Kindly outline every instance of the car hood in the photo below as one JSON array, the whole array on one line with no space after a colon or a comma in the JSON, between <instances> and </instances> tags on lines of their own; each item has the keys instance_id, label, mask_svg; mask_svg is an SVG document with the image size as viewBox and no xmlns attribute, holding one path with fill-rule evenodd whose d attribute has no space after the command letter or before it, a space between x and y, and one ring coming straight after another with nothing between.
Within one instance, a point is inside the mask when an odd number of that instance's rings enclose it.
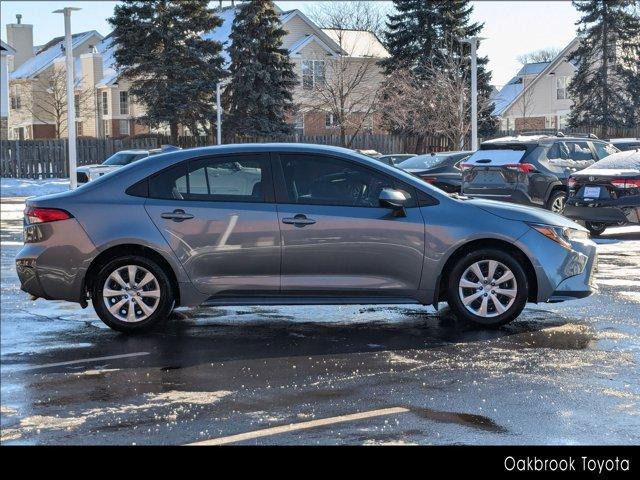
<instances>
[{"instance_id":1,"label":"car hood","mask_svg":"<svg viewBox=\"0 0 640 480\"><path fill-rule=\"evenodd\" d=\"M538 208L498 201L473 198L465 200L465 202L473 205L487 212L502 218L526 222L573 228L587 231L582 226L558 214Z\"/></svg>"}]
</instances>

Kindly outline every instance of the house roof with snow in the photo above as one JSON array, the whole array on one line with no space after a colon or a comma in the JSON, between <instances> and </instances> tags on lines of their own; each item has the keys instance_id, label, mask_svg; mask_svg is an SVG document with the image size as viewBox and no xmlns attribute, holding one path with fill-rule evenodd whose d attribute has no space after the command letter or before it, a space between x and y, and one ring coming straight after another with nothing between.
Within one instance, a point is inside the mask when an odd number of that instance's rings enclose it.
<instances>
[{"instance_id":1,"label":"house roof with snow","mask_svg":"<svg viewBox=\"0 0 640 480\"><path fill-rule=\"evenodd\" d=\"M0 41L0 50L2 53L2 55L13 55L16 53L15 49L5 42L1 40Z\"/></svg>"},{"instance_id":2,"label":"house roof with snow","mask_svg":"<svg viewBox=\"0 0 640 480\"><path fill-rule=\"evenodd\" d=\"M375 34L369 31L363 30L337 29L322 29L336 44L340 45L347 55L354 57L367 57L386 58L390 56L386 49Z\"/></svg>"},{"instance_id":3,"label":"house roof with snow","mask_svg":"<svg viewBox=\"0 0 640 480\"><path fill-rule=\"evenodd\" d=\"M13 71L10 75L10 80L16 80L32 78L36 76L53 65L56 59L64 57L65 53L63 48L64 42L64 37L56 37L41 47L37 51L34 56L29 59ZM103 37L95 30L72 34L72 50L81 45L92 37L97 36L101 41Z\"/></svg>"},{"instance_id":4,"label":"house roof with snow","mask_svg":"<svg viewBox=\"0 0 640 480\"><path fill-rule=\"evenodd\" d=\"M494 106L493 115L501 115L521 97L524 92L523 83L523 78L527 76L533 76L532 80L527 82L527 90L533 88L538 81L550 72L554 70L561 62L567 60L567 55L579 44L579 38L575 37L552 61L546 62L538 62L525 64L518 72L500 91L494 98Z\"/></svg>"}]
</instances>

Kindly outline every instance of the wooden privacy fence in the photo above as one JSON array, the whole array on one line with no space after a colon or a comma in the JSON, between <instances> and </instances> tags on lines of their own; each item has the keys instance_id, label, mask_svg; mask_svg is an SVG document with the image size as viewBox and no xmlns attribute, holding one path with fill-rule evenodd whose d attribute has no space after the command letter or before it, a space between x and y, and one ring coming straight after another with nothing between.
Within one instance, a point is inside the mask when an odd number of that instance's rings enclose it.
<instances>
[{"instance_id":1,"label":"wooden privacy fence","mask_svg":"<svg viewBox=\"0 0 640 480\"><path fill-rule=\"evenodd\" d=\"M225 143L258 143L275 142L304 143L339 146L346 146L353 149L372 150L385 154L398 153L413 153L418 154L458 149L443 137L423 136L408 136L381 134L361 134L344 138L339 135L295 135L275 137L237 137ZM0 148L0 175L4 177L25 178L35 178L68 177L67 139L60 140L46 140L2 141ZM165 144L171 144L170 138L162 135L150 134L120 139L78 139L77 156L78 165L96 164L100 163L117 151L136 148L143 149L153 149ZM178 138L177 144L182 148L189 148L215 145L215 139L210 136L184 136ZM607 137L640 137L640 127L633 129L608 129ZM542 130L538 131L501 131L483 139L526 133L555 134L556 130ZM567 129L562 131L567 135L578 133L594 133L603 139L602 129L598 127L591 128ZM465 142L465 149L469 149L470 142L468 137Z\"/></svg>"},{"instance_id":2,"label":"wooden privacy fence","mask_svg":"<svg viewBox=\"0 0 640 480\"><path fill-rule=\"evenodd\" d=\"M0 176L12 178L64 178L69 176L68 169L68 142L65 138L58 140L9 140L0 142ZM126 149L152 149L158 147L158 142L156 138L127 138L125 139L79 139L77 143L77 162L78 166L93 164L99 164L114 153Z\"/></svg>"}]
</instances>

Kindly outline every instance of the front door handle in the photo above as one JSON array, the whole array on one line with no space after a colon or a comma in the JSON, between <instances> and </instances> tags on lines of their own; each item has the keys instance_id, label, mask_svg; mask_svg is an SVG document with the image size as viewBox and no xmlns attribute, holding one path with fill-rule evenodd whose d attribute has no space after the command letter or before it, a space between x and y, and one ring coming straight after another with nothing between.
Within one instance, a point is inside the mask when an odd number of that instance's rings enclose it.
<instances>
[{"instance_id":1,"label":"front door handle","mask_svg":"<svg viewBox=\"0 0 640 480\"><path fill-rule=\"evenodd\" d=\"M300 226L301 227L307 225L315 224L316 220L307 217L303 214L298 214L293 217L287 217L282 219L282 222L286 224L292 224L296 226Z\"/></svg>"},{"instance_id":2,"label":"front door handle","mask_svg":"<svg viewBox=\"0 0 640 480\"><path fill-rule=\"evenodd\" d=\"M194 218L194 215L187 213L181 209L177 209L172 212L166 212L161 214L161 218L166 219L170 219L177 222L181 222L181 221Z\"/></svg>"}]
</instances>

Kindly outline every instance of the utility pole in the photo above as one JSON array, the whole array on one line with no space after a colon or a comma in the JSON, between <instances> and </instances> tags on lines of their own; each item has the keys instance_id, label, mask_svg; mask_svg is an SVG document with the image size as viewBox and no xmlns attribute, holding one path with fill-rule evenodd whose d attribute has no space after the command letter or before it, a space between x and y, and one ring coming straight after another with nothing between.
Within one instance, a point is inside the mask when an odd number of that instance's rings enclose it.
<instances>
[{"instance_id":1,"label":"utility pole","mask_svg":"<svg viewBox=\"0 0 640 480\"><path fill-rule=\"evenodd\" d=\"M81 8L73 7L66 7L55 11L52 13L64 13L65 39L66 67L66 84L67 106L67 121L68 143L69 170L70 180L70 188L74 190L77 186L76 166L77 168L76 147L76 141L75 99L74 76L74 62L72 48L71 19L71 12L79 10Z\"/></svg>"},{"instance_id":2,"label":"utility pole","mask_svg":"<svg viewBox=\"0 0 640 480\"><path fill-rule=\"evenodd\" d=\"M472 134L471 145L471 150L478 150L478 112L477 89L477 42L485 37L471 37L469 38L459 38L459 41L470 44L471 50L471 130Z\"/></svg>"},{"instance_id":3,"label":"utility pole","mask_svg":"<svg viewBox=\"0 0 640 480\"><path fill-rule=\"evenodd\" d=\"M222 145L222 134L221 111L221 84L219 81L216 85L216 103L217 125L217 145Z\"/></svg>"}]
</instances>

